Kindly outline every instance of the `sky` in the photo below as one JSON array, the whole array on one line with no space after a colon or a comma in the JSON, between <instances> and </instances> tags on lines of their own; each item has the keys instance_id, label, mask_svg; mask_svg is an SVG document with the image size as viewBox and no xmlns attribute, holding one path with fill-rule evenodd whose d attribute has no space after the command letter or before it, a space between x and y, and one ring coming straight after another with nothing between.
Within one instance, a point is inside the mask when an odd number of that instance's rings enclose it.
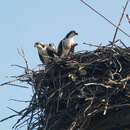
<instances>
[{"instance_id":1,"label":"sky","mask_svg":"<svg viewBox=\"0 0 130 130\"><path fill-rule=\"evenodd\" d=\"M76 43L80 44L76 47L76 51L87 50L91 50L95 48L83 44L83 42L98 44L106 45L110 43L107 41L112 41L115 32L115 28L110 24L91 10L78 0L2 0L0 2L0 58L1 62L0 67L0 84L7 81L11 80L10 76L14 76L19 75L24 73L24 70L20 68L12 66L11 65L15 64L25 66L25 63L23 59L18 53L17 49L23 49L29 64L29 68L35 70L38 68L37 65L42 63L39 59L37 51L34 47L34 43L38 41L42 41L48 43L54 42L57 47L59 43L65 36L70 30L76 30L79 35L75 39ZM0 119L4 118L15 113L8 109L7 107L13 108L18 111L28 106L28 104L20 102L12 101L9 99L26 100L30 100L32 96L32 91L31 87L27 85L28 89L5 85L6 86L0 86ZM125 4L126 0L84 0L89 4L96 9L110 20L117 25L121 16L122 11ZM18 118L13 118L15 119L10 119L0 124L0 130L11 130L11 128ZM130 37L128 37L119 31L117 35L116 39L120 39L128 46L130 46ZM130 25L125 16L122 22L121 28L130 35ZM130 2L125 13L130 15ZM20 130L25 130L25 127Z\"/></svg>"}]
</instances>

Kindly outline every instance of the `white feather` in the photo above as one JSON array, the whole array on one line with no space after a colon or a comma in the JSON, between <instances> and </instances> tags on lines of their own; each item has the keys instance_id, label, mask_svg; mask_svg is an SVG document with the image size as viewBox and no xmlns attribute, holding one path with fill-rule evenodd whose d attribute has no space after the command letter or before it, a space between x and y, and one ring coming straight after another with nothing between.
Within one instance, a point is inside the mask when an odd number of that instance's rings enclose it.
<instances>
[{"instance_id":1,"label":"white feather","mask_svg":"<svg viewBox=\"0 0 130 130\"><path fill-rule=\"evenodd\" d=\"M43 48L40 44L36 47L39 48L38 50L41 55L43 55L47 56L48 55L46 50L46 46Z\"/></svg>"},{"instance_id":2,"label":"white feather","mask_svg":"<svg viewBox=\"0 0 130 130\"><path fill-rule=\"evenodd\" d=\"M63 44L61 45L63 45L62 49L63 53L62 51L62 57L67 56L71 48L74 43L74 37L70 38L68 38L63 40Z\"/></svg>"}]
</instances>

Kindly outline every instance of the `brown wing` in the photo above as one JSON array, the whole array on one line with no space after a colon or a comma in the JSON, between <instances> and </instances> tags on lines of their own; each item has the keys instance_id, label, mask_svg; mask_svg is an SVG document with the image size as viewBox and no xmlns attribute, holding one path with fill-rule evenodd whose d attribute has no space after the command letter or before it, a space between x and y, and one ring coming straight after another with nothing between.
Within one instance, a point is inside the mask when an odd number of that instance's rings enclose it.
<instances>
[{"instance_id":1,"label":"brown wing","mask_svg":"<svg viewBox=\"0 0 130 130\"><path fill-rule=\"evenodd\" d=\"M56 50L50 46L48 46L47 49L48 56L52 57L56 57L54 56L58 55Z\"/></svg>"},{"instance_id":2,"label":"brown wing","mask_svg":"<svg viewBox=\"0 0 130 130\"><path fill-rule=\"evenodd\" d=\"M43 56L41 56L38 52L39 56L39 57L42 63L45 64L45 61Z\"/></svg>"},{"instance_id":3,"label":"brown wing","mask_svg":"<svg viewBox=\"0 0 130 130\"><path fill-rule=\"evenodd\" d=\"M43 56L39 54L39 57L41 61L44 65L48 65L52 60L52 58L48 56Z\"/></svg>"},{"instance_id":4,"label":"brown wing","mask_svg":"<svg viewBox=\"0 0 130 130\"><path fill-rule=\"evenodd\" d=\"M72 45L70 51L69 50L69 55L75 54L74 53L74 51L75 47L79 44L76 43Z\"/></svg>"},{"instance_id":5,"label":"brown wing","mask_svg":"<svg viewBox=\"0 0 130 130\"><path fill-rule=\"evenodd\" d=\"M63 41L62 39L60 43L59 42L58 51L58 56L61 56L62 55L63 47L62 49Z\"/></svg>"}]
</instances>

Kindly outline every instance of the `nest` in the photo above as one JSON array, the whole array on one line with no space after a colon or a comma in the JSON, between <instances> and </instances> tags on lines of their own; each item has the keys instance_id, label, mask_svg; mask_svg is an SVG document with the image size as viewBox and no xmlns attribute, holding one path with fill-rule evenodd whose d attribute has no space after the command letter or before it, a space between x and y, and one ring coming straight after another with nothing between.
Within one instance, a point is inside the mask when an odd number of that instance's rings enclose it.
<instances>
[{"instance_id":1,"label":"nest","mask_svg":"<svg viewBox=\"0 0 130 130\"><path fill-rule=\"evenodd\" d=\"M31 85L34 91L33 95L28 107L22 110L15 115L22 116L20 118L12 128L18 128L23 125L27 124L27 129L30 130L36 129L39 130L113 130L126 128L130 128L130 78L130 52L129 48L121 48L117 46L115 47L100 46L96 50L92 51L87 51L79 53L67 58L61 59L57 61L53 61L50 65L46 66L46 70L31 71L27 68L25 74L17 77L17 81L18 80ZM7 119L11 117L5 118Z\"/></svg>"}]
</instances>

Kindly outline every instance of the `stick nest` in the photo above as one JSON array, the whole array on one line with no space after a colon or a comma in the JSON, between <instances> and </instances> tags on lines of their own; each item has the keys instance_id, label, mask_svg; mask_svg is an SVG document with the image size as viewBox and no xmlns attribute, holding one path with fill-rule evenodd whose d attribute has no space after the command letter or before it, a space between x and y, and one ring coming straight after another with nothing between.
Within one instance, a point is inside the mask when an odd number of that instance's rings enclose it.
<instances>
[{"instance_id":1,"label":"stick nest","mask_svg":"<svg viewBox=\"0 0 130 130\"><path fill-rule=\"evenodd\" d=\"M92 51L87 51L80 53L80 52L70 57L53 61L50 65L46 66L46 70L30 71L16 79L31 85L34 91L33 95L28 107L17 113L17 115L20 115L21 117L16 123L13 128L18 128L27 123L27 129L30 130L36 129L41 130L109 130L113 128L115 130L121 128L125 126L130 126L130 97L130 52L129 48L121 48L117 46L113 48L109 47L100 46L96 50Z\"/></svg>"}]
</instances>

